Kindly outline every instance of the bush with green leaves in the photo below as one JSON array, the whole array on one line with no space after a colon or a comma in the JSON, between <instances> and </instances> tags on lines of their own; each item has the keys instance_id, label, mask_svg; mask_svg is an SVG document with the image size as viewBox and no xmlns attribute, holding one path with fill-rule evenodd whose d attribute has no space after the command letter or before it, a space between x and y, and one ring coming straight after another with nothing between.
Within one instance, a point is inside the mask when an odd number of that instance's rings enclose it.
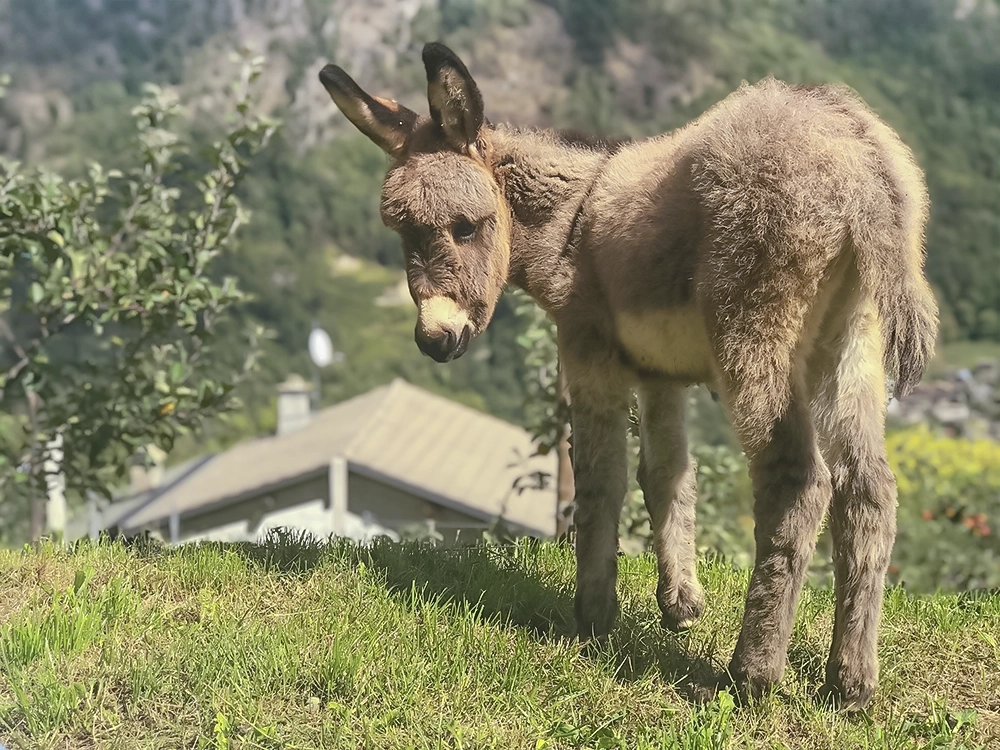
<instances>
[{"instance_id":1,"label":"bush with green leaves","mask_svg":"<svg viewBox=\"0 0 1000 750\"><path fill-rule=\"evenodd\" d=\"M233 347L228 313L244 297L232 278L216 279L213 262L233 246L234 234L249 218L235 194L252 156L265 146L278 124L253 112L252 85L261 72L263 60L245 60L240 80L234 83L234 111L223 136L201 154L191 153L171 128L182 108L173 93L150 84L132 114L136 130L137 166L122 173L92 163L85 178L67 179L44 168L27 169L17 162L0 159L0 413L9 415L0 427L0 495L5 515L16 515L32 499L44 497L48 481L57 470L62 473L69 494L79 496L90 489L107 495L113 482L125 473L129 460L153 444L168 450L178 435L232 406L232 387L254 365L257 329L248 332L246 346ZM53 465L49 445L61 439L62 462Z\"/></svg>"},{"instance_id":2,"label":"bush with green leaves","mask_svg":"<svg viewBox=\"0 0 1000 750\"><path fill-rule=\"evenodd\" d=\"M1000 587L1000 443L986 439L957 439L934 433L925 425L892 432L887 439L890 463L897 478L899 493L898 529L890 576L893 580L917 591L986 589Z\"/></svg>"}]
</instances>

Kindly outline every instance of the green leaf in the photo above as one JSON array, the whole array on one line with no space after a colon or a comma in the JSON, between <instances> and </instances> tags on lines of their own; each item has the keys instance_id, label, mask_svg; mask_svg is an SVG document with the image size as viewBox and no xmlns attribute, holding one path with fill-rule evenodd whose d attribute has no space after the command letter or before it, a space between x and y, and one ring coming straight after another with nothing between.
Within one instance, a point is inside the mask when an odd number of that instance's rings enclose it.
<instances>
[{"instance_id":1,"label":"green leaf","mask_svg":"<svg viewBox=\"0 0 1000 750\"><path fill-rule=\"evenodd\" d=\"M73 588L74 594L79 594L82 589L84 588L90 577L90 575L88 571L81 569L75 573Z\"/></svg>"}]
</instances>

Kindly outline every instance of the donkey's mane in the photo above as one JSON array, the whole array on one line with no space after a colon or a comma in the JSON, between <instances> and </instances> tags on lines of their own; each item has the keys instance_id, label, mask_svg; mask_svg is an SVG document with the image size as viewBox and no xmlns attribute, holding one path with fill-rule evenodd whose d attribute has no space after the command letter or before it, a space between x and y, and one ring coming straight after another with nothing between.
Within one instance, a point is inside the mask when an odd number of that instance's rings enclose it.
<instances>
[{"instance_id":1,"label":"donkey's mane","mask_svg":"<svg viewBox=\"0 0 1000 750\"><path fill-rule=\"evenodd\" d=\"M610 155L617 151L623 146L632 142L632 138L622 137L614 137L594 134L571 129L559 129L555 132L560 141L566 145L586 148L593 151Z\"/></svg>"},{"instance_id":2,"label":"donkey's mane","mask_svg":"<svg viewBox=\"0 0 1000 750\"><path fill-rule=\"evenodd\" d=\"M543 134L547 133L555 136L558 142L563 145L575 148L588 150L598 154L611 155L615 153L623 146L633 142L633 139L626 137L616 137L590 133L570 128L566 129L549 129L533 127L520 127L504 123L493 125L496 129L515 134Z\"/></svg>"}]
</instances>

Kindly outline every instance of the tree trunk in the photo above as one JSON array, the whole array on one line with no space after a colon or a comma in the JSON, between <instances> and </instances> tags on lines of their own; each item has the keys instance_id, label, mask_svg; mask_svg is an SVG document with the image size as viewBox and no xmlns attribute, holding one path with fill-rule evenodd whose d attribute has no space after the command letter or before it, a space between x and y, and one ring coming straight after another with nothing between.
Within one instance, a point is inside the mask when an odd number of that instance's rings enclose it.
<instances>
[{"instance_id":1,"label":"tree trunk","mask_svg":"<svg viewBox=\"0 0 1000 750\"><path fill-rule=\"evenodd\" d=\"M44 494L38 493L33 493L31 503L30 528L30 541L34 543L40 540L45 531L46 519L46 503L47 499Z\"/></svg>"},{"instance_id":2,"label":"tree trunk","mask_svg":"<svg viewBox=\"0 0 1000 750\"><path fill-rule=\"evenodd\" d=\"M556 539L567 539L573 523L572 506L575 492L573 471L570 452L569 431L569 423L563 422L560 438L557 447L557 496L556 519ZM559 411L568 415L569 398L568 387L564 373L560 365L559 370Z\"/></svg>"},{"instance_id":3,"label":"tree trunk","mask_svg":"<svg viewBox=\"0 0 1000 750\"><path fill-rule=\"evenodd\" d=\"M32 450L30 456L30 468L29 495L31 499L29 534L30 541L34 543L38 542L46 531L47 482L44 482L43 466L37 459L36 451ZM38 434L37 416L39 405L39 396L33 391L28 391L27 396L27 404L32 434ZM38 481L41 476L43 481Z\"/></svg>"}]
</instances>

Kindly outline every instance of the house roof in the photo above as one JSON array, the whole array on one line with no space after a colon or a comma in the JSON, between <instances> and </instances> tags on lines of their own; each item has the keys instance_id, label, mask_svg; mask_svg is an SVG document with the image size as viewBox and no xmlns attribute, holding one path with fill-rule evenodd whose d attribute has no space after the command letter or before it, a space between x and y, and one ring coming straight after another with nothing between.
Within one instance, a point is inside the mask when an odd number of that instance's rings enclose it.
<instances>
[{"instance_id":1,"label":"house roof","mask_svg":"<svg viewBox=\"0 0 1000 750\"><path fill-rule=\"evenodd\" d=\"M519 494L511 489L516 477L540 471L555 475L555 456L531 457L533 446L529 434L519 427L398 380L321 411L304 428L288 434L249 440L212 457L119 520L123 528L136 528L160 522L173 513L187 514L262 494L326 472L333 457L345 457L351 470L399 487L424 498L487 520L501 516L509 523L540 534L554 534L554 490L528 489Z\"/></svg>"}]
</instances>

